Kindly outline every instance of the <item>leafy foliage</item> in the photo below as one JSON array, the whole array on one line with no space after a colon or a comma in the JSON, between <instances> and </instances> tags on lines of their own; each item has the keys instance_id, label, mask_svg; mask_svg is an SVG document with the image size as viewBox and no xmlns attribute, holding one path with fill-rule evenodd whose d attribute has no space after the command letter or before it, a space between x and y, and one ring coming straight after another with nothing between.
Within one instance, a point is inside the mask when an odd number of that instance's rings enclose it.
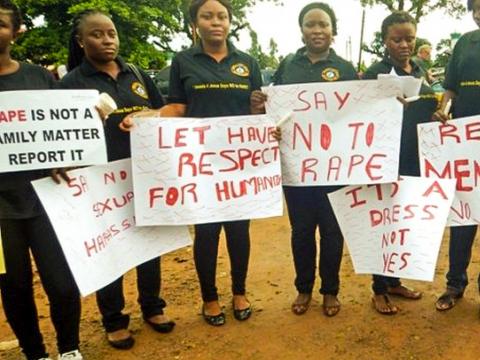
<instances>
[{"instance_id":1,"label":"leafy foliage","mask_svg":"<svg viewBox=\"0 0 480 360\"><path fill-rule=\"evenodd\" d=\"M111 15L119 34L121 45L121 54L127 61L135 63L145 68L162 68L165 64L167 58L171 57L173 50L171 46L172 40L178 33L183 33L192 40L192 32L187 14L190 0L16 0L17 5L21 8L26 17L25 23L27 30L17 42L13 49L13 54L17 59L27 60L44 65L66 63L68 42L71 30L72 19L75 15L83 10L93 8L103 10ZM278 0L232 0L234 11L234 17L232 25L231 36L238 37L240 31L250 25L246 20L246 12L259 1L267 1L278 2ZM38 26L38 18L43 19Z\"/></svg>"}]
</instances>

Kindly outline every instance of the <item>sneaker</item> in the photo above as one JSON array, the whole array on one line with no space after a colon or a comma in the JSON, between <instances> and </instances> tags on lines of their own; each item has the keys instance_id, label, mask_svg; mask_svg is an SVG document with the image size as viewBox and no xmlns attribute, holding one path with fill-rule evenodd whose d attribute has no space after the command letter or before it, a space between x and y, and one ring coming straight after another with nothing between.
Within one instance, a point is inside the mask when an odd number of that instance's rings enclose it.
<instances>
[{"instance_id":1,"label":"sneaker","mask_svg":"<svg viewBox=\"0 0 480 360\"><path fill-rule=\"evenodd\" d=\"M75 350L59 355L58 356L58 360L83 360L83 358L79 350Z\"/></svg>"}]
</instances>

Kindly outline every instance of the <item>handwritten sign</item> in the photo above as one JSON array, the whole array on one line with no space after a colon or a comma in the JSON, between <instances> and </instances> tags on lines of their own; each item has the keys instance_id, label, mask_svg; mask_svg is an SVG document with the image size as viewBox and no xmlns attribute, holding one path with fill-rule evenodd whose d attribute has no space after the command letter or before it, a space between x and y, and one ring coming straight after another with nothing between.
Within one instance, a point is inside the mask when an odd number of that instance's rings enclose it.
<instances>
[{"instance_id":1,"label":"handwritten sign","mask_svg":"<svg viewBox=\"0 0 480 360\"><path fill-rule=\"evenodd\" d=\"M238 116L234 117L200 119L184 118L158 118L137 120L131 136L132 156L132 167L134 179L135 199L135 211L139 225L164 225L205 223L280 216L283 212L279 144L270 134L275 125L267 116Z\"/></svg>"},{"instance_id":2,"label":"handwritten sign","mask_svg":"<svg viewBox=\"0 0 480 360\"><path fill-rule=\"evenodd\" d=\"M445 124L438 122L427 123L418 125L420 163L422 176L438 178L456 179L456 193L447 222L449 226L471 225L480 223L480 163L478 157L480 150L480 117L475 116L453 120Z\"/></svg>"},{"instance_id":3,"label":"handwritten sign","mask_svg":"<svg viewBox=\"0 0 480 360\"><path fill-rule=\"evenodd\" d=\"M437 258L450 206L454 196L455 181L412 177L406 177L395 183L346 187L328 195L348 247L356 273L369 273L387 276L429 281L433 281Z\"/></svg>"},{"instance_id":4,"label":"handwritten sign","mask_svg":"<svg viewBox=\"0 0 480 360\"><path fill-rule=\"evenodd\" d=\"M284 185L298 186L383 183L396 181L398 177L398 168L402 115L402 106L395 97L401 89L391 84L384 84L374 80L326 83L316 83L266 87L261 89L269 96L266 106L267 112L277 121L288 113L293 111L293 120L286 123L282 128L281 154Z\"/></svg>"},{"instance_id":5,"label":"handwritten sign","mask_svg":"<svg viewBox=\"0 0 480 360\"><path fill-rule=\"evenodd\" d=\"M131 163L129 159L113 162L107 165L85 168L69 172L72 181L58 185L49 178L38 180L32 183L52 223L69 265L82 295L87 295L103 287L134 267L160 255L191 244L187 227L137 227L135 223L131 169Z\"/></svg>"},{"instance_id":6,"label":"handwritten sign","mask_svg":"<svg viewBox=\"0 0 480 360\"><path fill-rule=\"evenodd\" d=\"M99 164L107 163L106 149L103 126L95 107L99 96L96 90L40 90L38 91L10 91L0 92L0 146L2 150L0 154L0 172L9 172L27 170Z\"/></svg>"}]
</instances>

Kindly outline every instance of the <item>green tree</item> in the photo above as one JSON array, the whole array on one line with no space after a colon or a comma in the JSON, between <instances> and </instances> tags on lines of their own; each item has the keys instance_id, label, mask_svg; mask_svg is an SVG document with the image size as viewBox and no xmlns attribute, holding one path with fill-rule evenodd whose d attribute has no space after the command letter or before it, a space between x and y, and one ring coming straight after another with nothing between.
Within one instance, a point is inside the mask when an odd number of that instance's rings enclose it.
<instances>
[{"instance_id":1,"label":"green tree","mask_svg":"<svg viewBox=\"0 0 480 360\"><path fill-rule=\"evenodd\" d=\"M419 24L421 18L433 11L437 10L441 10L450 16L458 18L464 14L466 10L464 5L465 1L463 0L359 0L363 6L369 6L382 5L391 11L400 10L409 12Z\"/></svg>"},{"instance_id":2,"label":"green tree","mask_svg":"<svg viewBox=\"0 0 480 360\"><path fill-rule=\"evenodd\" d=\"M183 32L192 40L192 33L187 15L189 0L15 0L26 16L27 32L19 39L13 49L13 53L18 59L27 60L43 65L65 63L67 56L67 50L72 21L73 17L84 9L95 8L110 13L118 31L121 43L121 55L128 61L133 62L145 68L161 68L165 65L166 59L172 56L173 50L171 46L172 40L177 34ZM232 37L238 37L239 32L248 26L246 19L246 11L260 1L270 1L275 2L279 0L233 0L234 16L231 33ZM35 25L34 21L41 18L41 25Z\"/></svg>"},{"instance_id":3,"label":"green tree","mask_svg":"<svg viewBox=\"0 0 480 360\"><path fill-rule=\"evenodd\" d=\"M279 63L278 58L278 46L274 40L270 38L269 49L268 54L264 52L261 46L258 41L258 34L252 29L250 29L251 47L247 51L251 56L257 60L261 69L271 68L272 69L277 68Z\"/></svg>"}]
</instances>

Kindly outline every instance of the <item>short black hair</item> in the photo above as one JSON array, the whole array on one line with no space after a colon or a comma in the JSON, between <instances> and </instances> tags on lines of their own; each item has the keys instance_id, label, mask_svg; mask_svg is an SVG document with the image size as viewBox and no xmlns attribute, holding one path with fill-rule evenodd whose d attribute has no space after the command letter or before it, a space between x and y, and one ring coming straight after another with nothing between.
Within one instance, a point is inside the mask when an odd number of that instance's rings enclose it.
<instances>
[{"instance_id":1,"label":"short black hair","mask_svg":"<svg viewBox=\"0 0 480 360\"><path fill-rule=\"evenodd\" d=\"M199 9L209 0L192 0L189 7L189 14L191 23L196 24L197 17ZM231 22L232 18L233 8L229 0L214 0L217 1L226 8L228 13L229 19Z\"/></svg>"},{"instance_id":2,"label":"short black hair","mask_svg":"<svg viewBox=\"0 0 480 360\"><path fill-rule=\"evenodd\" d=\"M299 14L298 20L300 28L301 26L302 28L304 18L307 13L311 10L315 9L319 9L322 10L328 14L330 18L332 27L332 32L334 36L337 35L337 21L335 13L331 7L328 4L320 2L314 2L308 4L304 7L302 9Z\"/></svg>"},{"instance_id":3,"label":"short black hair","mask_svg":"<svg viewBox=\"0 0 480 360\"><path fill-rule=\"evenodd\" d=\"M388 32L388 28L393 25L396 24L401 24L408 23L412 24L416 27L417 27L417 23L415 19L407 12L403 11L394 11L383 20L381 27L381 32L382 40L385 40L386 37Z\"/></svg>"},{"instance_id":4,"label":"short black hair","mask_svg":"<svg viewBox=\"0 0 480 360\"><path fill-rule=\"evenodd\" d=\"M8 0L0 0L0 9L6 10L10 15L13 28L15 32L19 31L22 24L22 15L19 9L12 1Z\"/></svg>"}]
</instances>

